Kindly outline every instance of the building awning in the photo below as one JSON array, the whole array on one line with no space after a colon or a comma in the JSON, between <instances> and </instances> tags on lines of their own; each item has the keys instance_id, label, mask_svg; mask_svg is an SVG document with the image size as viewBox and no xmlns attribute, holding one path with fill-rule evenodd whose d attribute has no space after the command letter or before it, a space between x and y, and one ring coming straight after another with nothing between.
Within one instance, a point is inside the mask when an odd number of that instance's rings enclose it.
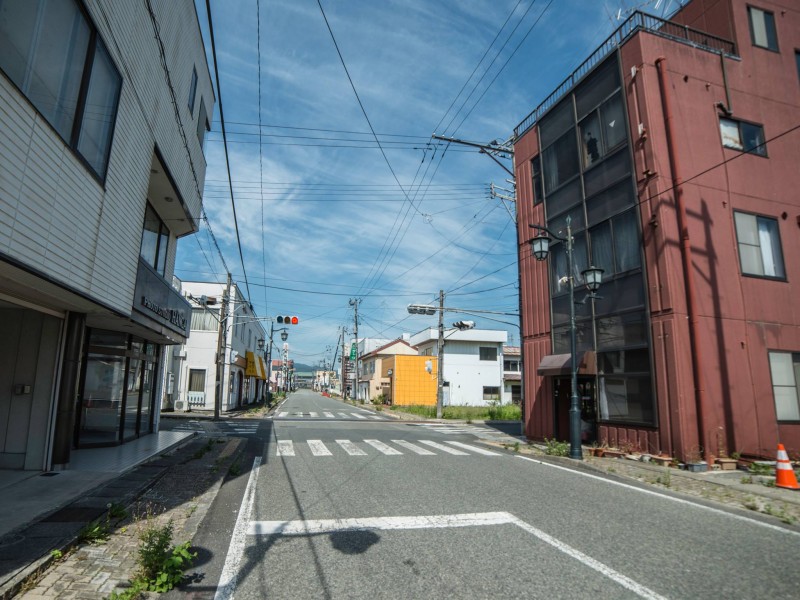
<instances>
[{"instance_id":1,"label":"building awning","mask_svg":"<svg viewBox=\"0 0 800 600\"><path fill-rule=\"evenodd\" d=\"M542 358L537 369L537 374L543 376L548 376L571 375L571 354L548 355ZM594 375L597 373L596 364L596 353L593 351L586 351L577 353L578 371L578 375Z\"/></svg>"},{"instance_id":2,"label":"building awning","mask_svg":"<svg viewBox=\"0 0 800 600\"><path fill-rule=\"evenodd\" d=\"M504 381L511 382L517 381L521 381L521 374L519 373L505 373L503 377Z\"/></svg>"},{"instance_id":3,"label":"building awning","mask_svg":"<svg viewBox=\"0 0 800 600\"><path fill-rule=\"evenodd\" d=\"M264 360L260 356L256 356L254 352L246 351L246 365L245 376L265 380L266 378L266 372Z\"/></svg>"}]
</instances>

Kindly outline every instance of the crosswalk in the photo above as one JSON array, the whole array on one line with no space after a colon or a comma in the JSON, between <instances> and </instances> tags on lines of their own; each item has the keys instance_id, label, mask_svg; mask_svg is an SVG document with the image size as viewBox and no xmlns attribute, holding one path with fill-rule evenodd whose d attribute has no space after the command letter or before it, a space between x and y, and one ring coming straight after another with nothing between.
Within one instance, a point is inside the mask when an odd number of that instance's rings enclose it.
<instances>
[{"instance_id":1,"label":"crosswalk","mask_svg":"<svg viewBox=\"0 0 800 600\"><path fill-rule=\"evenodd\" d=\"M330 457L344 453L349 456L368 456L376 453L386 456L401 456L407 454L422 456L433 456L445 454L455 456L470 456L474 455L491 456L502 456L502 454L479 446L456 441L446 440L442 442L420 439L412 440L394 439L389 442L373 439L364 439L358 442L347 439L340 439L324 442L318 439L310 439L296 442L292 440L278 440L274 447L274 456L287 457L293 457L309 455L313 457Z\"/></svg>"},{"instance_id":2,"label":"crosswalk","mask_svg":"<svg viewBox=\"0 0 800 600\"><path fill-rule=\"evenodd\" d=\"M360 420L390 420L385 417L373 413L368 411L360 412L326 411L311 411L307 412L293 411L279 411L274 415L273 419L338 419L351 420L355 419Z\"/></svg>"},{"instance_id":3,"label":"crosswalk","mask_svg":"<svg viewBox=\"0 0 800 600\"><path fill-rule=\"evenodd\" d=\"M171 429L175 431L184 431L212 435L247 436L256 435L259 425L258 421L249 422L237 421L218 421L218 422L195 420L191 420L180 423Z\"/></svg>"}]
</instances>

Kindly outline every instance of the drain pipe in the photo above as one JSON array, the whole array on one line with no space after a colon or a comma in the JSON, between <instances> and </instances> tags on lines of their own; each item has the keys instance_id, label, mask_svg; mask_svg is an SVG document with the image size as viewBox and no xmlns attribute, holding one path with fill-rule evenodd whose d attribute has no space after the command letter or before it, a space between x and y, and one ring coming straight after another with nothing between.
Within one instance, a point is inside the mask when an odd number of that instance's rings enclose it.
<instances>
[{"instance_id":1,"label":"drain pipe","mask_svg":"<svg viewBox=\"0 0 800 600\"><path fill-rule=\"evenodd\" d=\"M679 160L677 155L669 90L665 66L666 59L660 56L655 62L658 74L665 126L670 167L680 234L680 243L688 317L689 321L690 345L695 392L695 399L698 417L699 442L703 449L703 455L709 470L711 469L710 460L711 456L706 431L708 421L706 392L703 381L703 366L699 343L700 336L695 294L694 279L692 269L692 254L685 205L683 199L683 182Z\"/></svg>"}]
</instances>

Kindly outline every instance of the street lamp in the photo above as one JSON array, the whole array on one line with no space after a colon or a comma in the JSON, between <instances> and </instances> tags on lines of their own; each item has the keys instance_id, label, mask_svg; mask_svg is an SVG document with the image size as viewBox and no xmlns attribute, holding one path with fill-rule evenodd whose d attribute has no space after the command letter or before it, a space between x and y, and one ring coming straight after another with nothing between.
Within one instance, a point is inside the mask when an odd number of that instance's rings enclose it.
<instances>
[{"instance_id":1,"label":"street lamp","mask_svg":"<svg viewBox=\"0 0 800 600\"><path fill-rule=\"evenodd\" d=\"M274 321L270 322L269 344L265 353L265 358L267 361L267 403L270 404L271 382L271 372L273 337L275 331L274 326ZM281 331L281 339L285 342L288 338L288 333L287 328L280 328L276 331Z\"/></svg>"},{"instance_id":2,"label":"street lamp","mask_svg":"<svg viewBox=\"0 0 800 600\"><path fill-rule=\"evenodd\" d=\"M566 243L567 275L569 294L570 320L571 374L570 425L570 458L579 460L583 459L581 443L581 412L578 394L577 375L577 351L573 267L573 240L571 226L571 219L568 215L566 219L566 237L562 238L545 227L535 224L529 225L538 231L537 236L530 240L532 251L537 261L543 261L548 257L551 238ZM590 293L594 294L599 288L604 270L590 265L582 274Z\"/></svg>"}]
</instances>

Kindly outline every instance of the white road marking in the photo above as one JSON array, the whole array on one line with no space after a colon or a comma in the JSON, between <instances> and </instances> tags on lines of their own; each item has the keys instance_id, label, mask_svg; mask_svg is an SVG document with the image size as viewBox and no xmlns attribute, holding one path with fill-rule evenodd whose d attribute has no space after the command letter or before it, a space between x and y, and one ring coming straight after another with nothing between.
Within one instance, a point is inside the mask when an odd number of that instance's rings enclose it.
<instances>
[{"instance_id":1,"label":"white road marking","mask_svg":"<svg viewBox=\"0 0 800 600\"><path fill-rule=\"evenodd\" d=\"M307 440L307 442L311 451L314 456L330 456L333 454L331 452L325 445L321 440Z\"/></svg>"},{"instance_id":2,"label":"white road marking","mask_svg":"<svg viewBox=\"0 0 800 600\"><path fill-rule=\"evenodd\" d=\"M392 442L396 444L412 451L419 455L428 456L433 456L437 454L428 450L408 441L404 440L392 440Z\"/></svg>"},{"instance_id":3,"label":"white road marking","mask_svg":"<svg viewBox=\"0 0 800 600\"><path fill-rule=\"evenodd\" d=\"M613 569L555 538L509 513L503 512L483 513L406 517L390 517L284 521L254 521L250 523L247 531L248 535L281 535L285 536L302 535L313 535L350 531L398 530L470 527L514 524L552 547L592 569L639 596L651 600L665 600L664 597Z\"/></svg>"},{"instance_id":4,"label":"white road marking","mask_svg":"<svg viewBox=\"0 0 800 600\"><path fill-rule=\"evenodd\" d=\"M420 443L424 444L442 451L453 455L466 456L469 454L455 449L433 441L425 440L419 440Z\"/></svg>"},{"instance_id":5,"label":"white road marking","mask_svg":"<svg viewBox=\"0 0 800 600\"><path fill-rule=\"evenodd\" d=\"M348 418L348 414L346 413L340 412L341 413L337 413L343 418Z\"/></svg>"},{"instance_id":6,"label":"white road marking","mask_svg":"<svg viewBox=\"0 0 800 600\"><path fill-rule=\"evenodd\" d=\"M349 455L354 456L366 456L366 452L357 447L354 443L349 440L336 440L336 443L340 445Z\"/></svg>"},{"instance_id":7,"label":"white road marking","mask_svg":"<svg viewBox=\"0 0 800 600\"><path fill-rule=\"evenodd\" d=\"M279 440L277 443L276 456L295 456L295 450L294 452L293 442L290 440Z\"/></svg>"},{"instance_id":8,"label":"white road marking","mask_svg":"<svg viewBox=\"0 0 800 600\"><path fill-rule=\"evenodd\" d=\"M283 411L278 414L279 415L277 416L282 418L287 416L289 412Z\"/></svg>"},{"instance_id":9,"label":"white road marking","mask_svg":"<svg viewBox=\"0 0 800 600\"><path fill-rule=\"evenodd\" d=\"M324 416L328 418L333 418L335 417L333 413L329 412L323 412Z\"/></svg>"},{"instance_id":10,"label":"white road marking","mask_svg":"<svg viewBox=\"0 0 800 600\"><path fill-rule=\"evenodd\" d=\"M360 414L356 413L351 413L351 415L359 419L366 419L366 417Z\"/></svg>"},{"instance_id":11,"label":"white road marking","mask_svg":"<svg viewBox=\"0 0 800 600\"><path fill-rule=\"evenodd\" d=\"M368 418L375 420L383 420L384 418L380 416L374 415L372 416L371 416Z\"/></svg>"},{"instance_id":12,"label":"white road marking","mask_svg":"<svg viewBox=\"0 0 800 600\"><path fill-rule=\"evenodd\" d=\"M262 458L258 456L254 460L253 464L237 518L215 595L215 600L231 600L234 594L238 577L238 567L245 550L247 530L254 502L257 477Z\"/></svg>"},{"instance_id":13,"label":"white road marking","mask_svg":"<svg viewBox=\"0 0 800 600\"><path fill-rule=\"evenodd\" d=\"M479 447L466 444L461 442L453 441L448 441L445 443L461 448L484 455L491 456L501 456L501 454L496 452L490 451Z\"/></svg>"},{"instance_id":14,"label":"white road marking","mask_svg":"<svg viewBox=\"0 0 800 600\"><path fill-rule=\"evenodd\" d=\"M316 418L318 417L318 413L316 412L309 412L309 416L312 418Z\"/></svg>"},{"instance_id":15,"label":"white road marking","mask_svg":"<svg viewBox=\"0 0 800 600\"><path fill-rule=\"evenodd\" d=\"M365 439L364 442L372 446L385 455L402 455L403 453L397 450L378 440L372 439Z\"/></svg>"},{"instance_id":16,"label":"white road marking","mask_svg":"<svg viewBox=\"0 0 800 600\"><path fill-rule=\"evenodd\" d=\"M717 514L791 535L800 536L800 532L787 529L739 515L679 498L674 497L651 490L641 488L595 475L578 471L526 457L520 456L515 457L541 465L569 472L576 475L579 475L649 495L657 496L657 497L711 512Z\"/></svg>"}]
</instances>

